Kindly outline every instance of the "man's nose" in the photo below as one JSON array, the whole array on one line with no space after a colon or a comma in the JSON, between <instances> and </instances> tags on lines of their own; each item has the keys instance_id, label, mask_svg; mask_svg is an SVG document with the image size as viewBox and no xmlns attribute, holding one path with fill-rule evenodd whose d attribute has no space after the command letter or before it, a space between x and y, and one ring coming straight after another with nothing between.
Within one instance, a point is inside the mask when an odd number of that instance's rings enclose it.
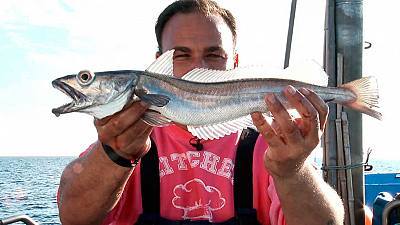
<instances>
[{"instance_id":1,"label":"man's nose","mask_svg":"<svg viewBox=\"0 0 400 225\"><path fill-rule=\"evenodd\" d=\"M192 65L193 68L191 69L198 68L208 68L208 65L203 57L197 57L195 58L194 59Z\"/></svg>"}]
</instances>

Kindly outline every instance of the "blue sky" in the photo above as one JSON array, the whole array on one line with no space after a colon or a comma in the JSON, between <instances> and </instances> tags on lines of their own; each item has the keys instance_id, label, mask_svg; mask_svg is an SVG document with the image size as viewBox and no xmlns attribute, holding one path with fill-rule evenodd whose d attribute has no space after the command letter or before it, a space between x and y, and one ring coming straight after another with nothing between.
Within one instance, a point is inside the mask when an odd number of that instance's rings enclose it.
<instances>
[{"instance_id":1,"label":"blue sky","mask_svg":"<svg viewBox=\"0 0 400 225\"><path fill-rule=\"evenodd\" d=\"M70 101L66 96L51 87L51 81L58 77L85 69L96 71L126 69L145 69L154 59L156 44L153 28L158 14L170 1L138 1L124 0L114 1L42 0L31 1L27 0L2 0L0 11L0 123L2 127L0 134L2 144L0 155L76 155L97 139L91 116L74 113L57 118L51 113L51 109ZM364 74L378 76L385 118L384 123L365 118L365 147L376 147L376 156L383 157L389 156L397 138L394 131L397 121L395 91L399 82L397 65L400 58L399 33L393 29L398 26L393 21L400 21L396 11L400 6L399 0L386 0L382 1L364 1L364 39L373 42L373 47L364 54ZM242 1L220 0L219 2L232 11L238 19L239 33L238 49L242 66L262 64L280 68L283 64L290 0L274 1ZM322 58L324 1L304 0L298 2L292 57L292 62L313 59L321 64Z\"/></svg>"}]
</instances>

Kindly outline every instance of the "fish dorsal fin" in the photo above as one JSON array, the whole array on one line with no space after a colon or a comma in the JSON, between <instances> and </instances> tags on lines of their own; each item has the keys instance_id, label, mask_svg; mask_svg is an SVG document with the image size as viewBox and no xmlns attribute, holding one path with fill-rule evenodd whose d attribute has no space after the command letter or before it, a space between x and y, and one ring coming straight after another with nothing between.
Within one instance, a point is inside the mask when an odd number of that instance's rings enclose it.
<instances>
[{"instance_id":1,"label":"fish dorsal fin","mask_svg":"<svg viewBox=\"0 0 400 225\"><path fill-rule=\"evenodd\" d=\"M255 66L241 67L229 70L216 70L201 68L196 68L190 71L181 78L183 79L195 82L202 82L206 83L219 82L234 80L254 78L270 78L287 79L299 81L322 86L326 86L328 81L328 77L321 67L315 62L308 61L305 63L295 64L295 66L292 66L286 69L280 69L272 67L268 67L260 65Z\"/></svg>"},{"instance_id":2,"label":"fish dorsal fin","mask_svg":"<svg viewBox=\"0 0 400 225\"><path fill-rule=\"evenodd\" d=\"M173 57L174 51L173 49L167 51L158 57L146 70L148 72L159 74L162 74L168 76L173 76Z\"/></svg>"},{"instance_id":3,"label":"fish dorsal fin","mask_svg":"<svg viewBox=\"0 0 400 225\"><path fill-rule=\"evenodd\" d=\"M188 126L188 130L195 136L202 139L209 140L218 139L226 135L240 131L248 127L256 129L252 122L251 116L247 114L247 116L242 117L229 121L221 123L201 126Z\"/></svg>"}]
</instances>

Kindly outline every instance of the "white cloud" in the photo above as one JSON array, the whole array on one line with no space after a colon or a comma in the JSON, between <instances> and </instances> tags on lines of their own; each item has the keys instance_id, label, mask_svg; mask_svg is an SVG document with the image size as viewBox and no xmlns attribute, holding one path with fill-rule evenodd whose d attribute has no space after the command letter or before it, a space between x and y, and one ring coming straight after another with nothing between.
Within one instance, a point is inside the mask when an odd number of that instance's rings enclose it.
<instances>
[{"instance_id":1,"label":"white cloud","mask_svg":"<svg viewBox=\"0 0 400 225\"><path fill-rule=\"evenodd\" d=\"M123 1L119 4L114 2L83 1L67 1L68 11L56 2L57 1L26 1L20 4L10 1L2 2L1 19L0 25L16 47L24 50L24 58L18 63L20 74L13 74L19 80L12 80L0 90L3 106L0 112L0 124L4 127L0 131L0 135L4 141L0 155L76 155L96 139L96 133L90 116L79 114L65 115L58 118L51 114L51 109L65 103L67 98L61 93L51 87L51 80L70 73L74 73L84 68L91 69L95 71L104 70L129 69L143 69L153 61L156 48L156 44L153 32L154 14L147 12L154 12L154 6L146 4L147 9L143 11L139 9L141 5L136 1ZM65 46L49 46L53 43L42 43L25 32L33 27L40 29L45 28L53 28L64 31L66 36ZM44 51L43 47L52 48L52 51ZM35 66L35 71L29 70Z\"/></svg>"},{"instance_id":2,"label":"white cloud","mask_svg":"<svg viewBox=\"0 0 400 225\"><path fill-rule=\"evenodd\" d=\"M0 12L0 17L1 21L0 24L27 24L37 26L54 26L58 27L64 20L64 18L68 17L68 13L58 3L58 1L48 0L38 0L34 1L24 0L15 1L11 0L2 0L2 6Z\"/></svg>"},{"instance_id":3,"label":"white cloud","mask_svg":"<svg viewBox=\"0 0 400 225\"><path fill-rule=\"evenodd\" d=\"M5 7L1 9L2 20L0 25L14 45L23 50L27 61L37 66L43 65L43 70L39 77L44 78L46 73L51 73L50 80L56 74L61 75L65 73L77 72L83 68L94 70L139 69L143 69L155 59L156 43L154 32L154 24L157 14L155 9L161 10L168 2L160 5L158 0L144 4L134 1L120 1L116 2L102 1L65 1L64 6L55 1L49 0L42 0L37 2L27 1L17 5L15 1L5 1ZM47 42L38 38L32 38L32 34L50 38L52 42ZM56 32L63 32L55 37L50 36ZM61 42L56 41L58 36L65 40Z\"/></svg>"},{"instance_id":4,"label":"white cloud","mask_svg":"<svg viewBox=\"0 0 400 225\"><path fill-rule=\"evenodd\" d=\"M0 132L3 142L1 155L11 153L32 155L36 154L75 155L97 138L91 119L88 115L73 114L55 118L51 113L51 108L64 104L67 98L50 86L51 80L57 77L76 72L82 69L90 69L95 71L125 69L143 69L153 61L156 48L156 41L154 35L154 24L159 13L172 0L164 1L155 0L143 1L122 0L116 1L91 1L69 0L62 1L46 0L18 0L2 0L0 10L0 29L12 39L11 45L23 49L25 58L16 63L18 74L6 74L19 77L0 90L1 103L7 102L7 107L2 106L0 113L0 123L3 127ZM248 1L242 4L236 1L220 0L221 4L230 9L238 17L239 33L239 49L241 65L264 64L281 67L283 63L289 12L291 0L281 1ZM372 66L369 74L383 75L379 81L383 80L382 89L382 100L388 109L397 101L392 91L396 89L394 85L399 83L395 66L400 56L400 50L396 44L399 37L398 32L393 35L394 31L383 28L382 24L391 22L388 27L396 27L393 21L398 21L395 10L400 7L397 0L391 0L388 5L370 1L373 7L365 7L365 22L374 28L365 25L366 40L372 40L374 45L365 58L365 63ZM292 60L315 59L321 63L323 37L320 30L323 29L324 1L305 0L298 3L298 8L293 41ZM379 144L380 152L392 145L389 141L397 139L388 130L393 129L397 116L391 107L385 114L390 118L389 122L373 124L374 129L368 129L369 140L375 139L373 144ZM43 28L50 28L50 32L62 31L63 42L48 43L39 39L34 39L25 32L34 26L39 32ZM386 10L390 11L377 17L370 16ZM386 7L391 4L395 4L399 7ZM387 138L378 136L384 132Z\"/></svg>"}]
</instances>

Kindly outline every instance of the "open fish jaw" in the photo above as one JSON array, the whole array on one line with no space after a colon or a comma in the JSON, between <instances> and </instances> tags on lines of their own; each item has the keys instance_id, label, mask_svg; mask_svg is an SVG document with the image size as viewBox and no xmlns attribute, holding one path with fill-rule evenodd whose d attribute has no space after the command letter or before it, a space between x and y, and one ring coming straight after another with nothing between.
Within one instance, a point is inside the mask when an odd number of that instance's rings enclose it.
<instances>
[{"instance_id":1,"label":"open fish jaw","mask_svg":"<svg viewBox=\"0 0 400 225\"><path fill-rule=\"evenodd\" d=\"M86 96L82 93L76 90L69 85L61 81L57 80L56 80L52 82L53 87L59 90L71 98L73 101L69 103L67 103L59 107L52 109L52 113L53 113L57 116L64 113L72 112L72 111L77 109L78 108L85 108L87 104L83 104L86 100Z\"/></svg>"}]
</instances>

